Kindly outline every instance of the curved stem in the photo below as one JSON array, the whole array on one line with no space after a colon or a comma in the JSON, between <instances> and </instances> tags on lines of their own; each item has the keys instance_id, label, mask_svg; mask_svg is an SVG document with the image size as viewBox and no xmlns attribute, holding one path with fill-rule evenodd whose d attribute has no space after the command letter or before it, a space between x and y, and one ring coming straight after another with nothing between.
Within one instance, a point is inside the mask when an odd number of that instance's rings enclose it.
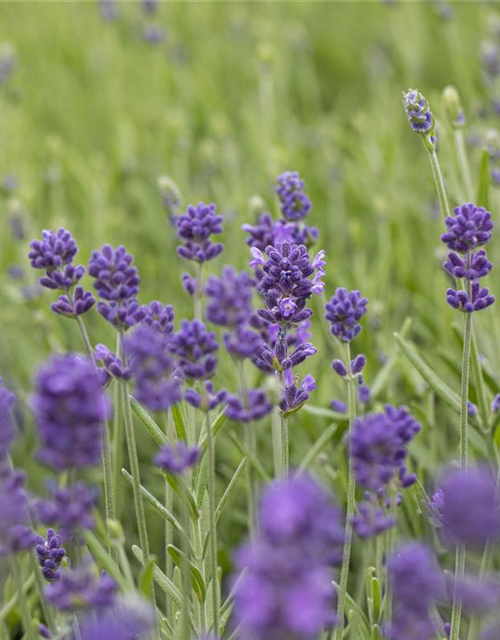
<instances>
[{"instance_id":1,"label":"curved stem","mask_svg":"<svg viewBox=\"0 0 500 640\"><path fill-rule=\"evenodd\" d=\"M336 640L342 640L343 635L349 573L353 531L352 519L355 512L355 502L356 480L353 465L352 457L348 447L348 473L347 504L342 564L340 579L339 584L337 614L337 624L332 637ZM348 405L349 427L349 434L351 433L356 416L355 383L352 377L351 368L350 346L347 342L348 391Z\"/></svg>"},{"instance_id":2,"label":"curved stem","mask_svg":"<svg viewBox=\"0 0 500 640\"><path fill-rule=\"evenodd\" d=\"M454 130L454 138L456 151L461 173L461 176L465 187L466 197L472 201L474 197L473 185L472 180L470 166L468 160L466 151L464 134L462 129L459 128Z\"/></svg>"},{"instance_id":3,"label":"curved stem","mask_svg":"<svg viewBox=\"0 0 500 640\"><path fill-rule=\"evenodd\" d=\"M210 546L211 552L211 576L213 607L213 630L215 634L219 634L219 598L217 572L218 566L218 555L217 530L215 514L216 506L215 488L216 472L215 444L212 429L211 421L209 412L207 410L206 415L207 450L209 461L208 491L209 507Z\"/></svg>"},{"instance_id":4,"label":"curved stem","mask_svg":"<svg viewBox=\"0 0 500 640\"><path fill-rule=\"evenodd\" d=\"M427 149L428 152L437 193L441 212L444 218L450 215L450 211L444 181L436 151Z\"/></svg>"}]
</instances>

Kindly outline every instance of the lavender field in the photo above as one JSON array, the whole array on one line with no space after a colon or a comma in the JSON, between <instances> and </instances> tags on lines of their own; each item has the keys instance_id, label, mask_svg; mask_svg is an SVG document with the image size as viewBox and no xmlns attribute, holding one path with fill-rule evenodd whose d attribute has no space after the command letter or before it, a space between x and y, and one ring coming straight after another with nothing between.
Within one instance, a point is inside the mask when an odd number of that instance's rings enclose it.
<instances>
[{"instance_id":1,"label":"lavender field","mask_svg":"<svg viewBox=\"0 0 500 640\"><path fill-rule=\"evenodd\" d=\"M0 12L0 640L500 640L500 322L497 311L500 277L500 6L494 2L397 1L375 2L176 2L164 0L68 0L64 2L1 2Z\"/></svg>"}]
</instances>

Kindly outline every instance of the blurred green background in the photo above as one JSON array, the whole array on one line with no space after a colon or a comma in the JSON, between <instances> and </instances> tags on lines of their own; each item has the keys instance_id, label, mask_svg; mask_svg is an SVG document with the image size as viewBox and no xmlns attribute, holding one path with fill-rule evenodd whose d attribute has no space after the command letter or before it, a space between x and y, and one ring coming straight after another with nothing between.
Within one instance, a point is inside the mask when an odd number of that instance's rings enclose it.
<instances>
[{"instance_id":1,"label":"blurred green background","mask_svg":"<svg viewBox=\"0 0 500 640\"><path fill-rule=\"evenodd\" d=\"M227 263L245 269L249 256L240 224L256 219L249 200L260 195L267 210L279 215L273 188L275 179L283 170L299 170L314 206L308 222L320 228L319 246L328 254L327 296L339 285L361 289L370 299L369 314L355 348L369 357L366 381L371 384L385 359L394 351L393 334L410 315L413 319L411 336L425 358L456 392L459 386L460 343L451 327L463 319L445 304L446 277L440 265L442 225L426 151L409 127L401 102L401 90L418 87L428 99L438 122L439 152L452 206L467 200L454 152L452 133L445 123L441 100L442 88L451 83L459 88L468 119L467 135L481 138L497 124L486 108L495 90L485 80L480 58L484 41L496 37L495 4L420 2L405 3L352 2L290 3L161 2L156 15L145 14L140 2L116 3L116 20L102 19L109 6L91 2L0 2L0 43L10 43L16 58L15 69L0 85L0 179L16 176L17 187L4 183L0 204L0 373L25 401L31 387L34 367L53 350L80 349L76 325L50 314L51 292L35 293L36 273L30 273L26 255L29 241L46 228L67 227L78 241L82 263L101 243L124 244L134 254L142 277L141 302L157 299L174 304L178 320L191 312L191 302L181 289L180 275L189 268L175 256L176 237L163 207L157 184L158 175L167 174L178 184L185 204L213 200L224 216L225 253L208 267L215 274ZM412 405L426 428L411 450L423 473L449 457L457 444L456 415L440 402L402 357L378 398ZM304 366L320 381L312 403L323 410L346 391L328 366L336 348L321 322L321 301L315 299L314 341L319 353ZM497 390L500 361L498 308L494 307L474 318L491 398ZM292 419L292 462L298 462L307 446L322 433L332 417L303 411ZM92 340L113 346L113 332L93 309L87 321ZM29 412L20 412L26 435L18 445L18 461L25 466L35 447ZM500 294L500 239L493 238L490 257L497 266L487 281L493 293ZM234 446L221 442L220 476L233 465ZM221 385L237 388L229 363L222 357ZM477 145L468 149L475 178L482 147ZM258 427L262 448L270 450L269 424ZM498 224L498 195L492 185L489 205ZM26 269L22 280L7 275L16 264ZM339 447L330 447L332 469L338 467ZM152 448L146 437L142 445L144 459L150 459ZM22 227L22 239L11 232L15 225Z\"/></svg>"}]
</instances>

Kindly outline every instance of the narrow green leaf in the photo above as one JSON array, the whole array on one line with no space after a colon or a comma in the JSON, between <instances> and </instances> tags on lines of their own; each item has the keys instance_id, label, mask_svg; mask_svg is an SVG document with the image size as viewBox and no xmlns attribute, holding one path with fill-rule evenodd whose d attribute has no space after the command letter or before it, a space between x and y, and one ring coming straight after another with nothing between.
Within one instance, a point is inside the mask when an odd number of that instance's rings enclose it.
<instances>
[{"instance_id":1,"label":"narrow green leaf","mask_svg":"<svg viewBox=\"0 0 500 640\"><path fill-rule=\"evenodd\" d=\"M161 571L157 565L155 565L153 571L153 578L155 582L173 601L180 609L182 606L182 597L181 593L169 578ZM139 546L133 545L132 547L132 551L137 560L144 566L144 559L142 551Z\"/></svg>"},{"instance_id":2,"label":"narrow green leaf","mask_svg":"<svg viewBox=\"0 0 500 640\"><path fill-rule=\"evenodd\" d=\"M347 601L352 608L353 612L355 612L360 622L362 622L364 626L367 633L369 633L370 629L370 625L369 621L364 612L360 607L353 599L349 593L346 593L346 597ZM333 583L336 588L338 593L339 587L337 582L333 581Z\"/></svg>"},{"instance_id":3,"label":"narrow green leaf","mask_svg":"<svg viewBox=\"0 0 500 640\"><path fill-rule=\"evenodd\" d=\"M215 418L212 423L212 431L214 439L218 434L224 425L227 421L227 418L225 414L225 409L223 409ZM207 437L205 432L200 439L199 445L202 449L204 454L207 448Z\"/></svg>"},{"instance_id":4,"label":"narrow green leaf","mask_svg":"<svg viewBox=\"0 0 500 640\"><path fill-rule=\"evenodd\" d=\"M155 556L150 556L150 557L146 565L142 569L139 581L139 592L143 595L146 600L149 600L151 596L153 587L153 578L154 568L157 560Z\"/></svg>"},{"instance_id":5,"label":"narrow green leaf","mask_svg":"<svg viewBox=\"0 0 500 640\"><path fill-rule=\"evenodd\" d=\"M379 579L375 575L371 579L371 595L373 603L373 614L374 620L380 620L381 591Z\"/></svg>"},{"instance_id":6,"label":"narrow green leaf","mask_svg":"<svg viewBox=\"0 0 500 640\"><path fill-rule=\"evenodd\" d=\"M328 419L332 422L340 423L348 421L347 413L342 413L336 412L330 409L315 406L308 403L304 406L303 410L307 413L314 416Z\"/></svg>"},{"instance_id":7,"label":"narrow green leaf","mask_svg":"<svg viewBox=\"0 0 500 640\"><path fill-rule=\"evenodd\" d=\"M371 640L384 640L383 637L381 630L379 626L379 625L376 624L372 626Z\"/></svg>"},{"instance_id":8,"label":"narrow green leaf","mask_svg":"<svg viewBox=\"0 0 500 640\"><path fill-rule=\"evenodd\" d=\"M168 474L163 474L166 480L179 497L183 500L187 498L192 515L195 519L199 519L200 514L195 497L183 478L180 476L176 476Z\"/></svg>"},{"instance_id":9,"label":"narrow green leaf","mask_svg":"<svg viewBox=\"0 0 500 640\"><path fill-rule=\"evenodd\" d=\"M478 408L479 414L484 425L488 425L490 411L489 410L481 363L479 357L479 353L474 330L472 330L471 349L471 370L473 382L477 396Z\"/></svg>"},{"instance_id":10,"label":"narrow green leaf","mask_svg":"<svg viewBox=\"0 0 500 640\"><path fill-rule=\"evenodd\" d=\"M400 357L400 351L396 346L390 356L376 375L371 386L371 396L372 400L376 400L380 396L381 392L385 389L390 379ZM412 322L411 316L405 319L405 320L401 328L400 334L403 338L407 338L410 334Z\"/></svg>"},{"instance_id":11,"label":"narrow green leaf","mask_svg":"<svg viewBox=\"0 0 500 640\"><path fill-rule=\"evenodd\" d=\"M203 502L205 494L208 481L208 462L209 464L208 456L204 456L198 464L196 476L195 485L196 500L199 508Z\"/></svg>"},{"instance_id":12,"label":"narrow green leaf","mask_svg":"<svg viewBox=\"0 0 500 640\"><path fill-rule=\"evenodd\" d=\"M270 482L271 478L258 459L250 452L246 448L240 441L234 432L230 432L228 435L229 438L237 448L243 456L246 456L251 465L252 465L266 483Z\"/></svg>"},{"instance_id":13,"label":"narrow green leaf","mask_svg":"<svg viewBox=\"0 0 500 640\"><path fill-rule=\"evenodd\" d=\"M318 455L323 449L338 429L338 425L334 424L324 431L318 439L311 446L298 467L298 472L301 473L304 471L314 462Z\"/></svg>"},{"instance_id":14,"label":"narrow green leaf","mask_svg":"<svg viewBox=\"0 0 500 640\"><path fill-rule=\"evenodd\" d=\"M192 587L196 595L200 601L204 601L206 597L206 586L200 571L192 562L188 560L183 552L173 545L168 545L167 549L168 553L176 565L182 570L186 562L189 570Z\"/></svg>"},{"instance_id":15,"label":"narrow green leaf","mask_svg":"<svg viewBox=\"0 0 500 640\"><path fill-rule=\"evenodd\" d=\"M16 591L5 603L0 610L0 623L2 623L16 607L18 602L19 593ZM24 582L22 589L24 593L28 593L34 583L35 577L32 573L29 578Z\"/></svg>"},{"instance_id":16,"label":"narrow green leaf","mask_svg":"<svg viewBox=\"0 0 500 640\"><path fill-rule=\"evenodd\" d=\"M146 501L164 518L168 521L174 529L179 535L184 536L184 531L181 525L174 515L158 500L146 488L141 485L141 494ZM132 475L126 470L122 468L122 474L129 485L132 486Z\"/></svg>"},{"instance_id":17,"label":"narrow green leaf","mask_svg":"<svg viewBox=\"0 0 500 640\"><path fill-rule=\"evenodd\" d=\"M150 415L138 401L130 395L131 408L152 438L160 446L165 445L168 441L166 436Z\"/></svg>"},{"instance_id":18,"label":"narrow green leaf","mask_svg":"<svg viewBox=\"0 0 500 640\"><path fill-rule=\"evenodd\" d=\"M489 193L490 183L489 160L489 155L486 149L482 153L479 169L478 183L478 187L476 203L479 206L485 207L487 210L489 207Z\"/></svg>"},{"instance_id":19,"label":"narrow green leaf","mask_svg":"<svg viewBox=\"0 0 500 640\"><path fill-rule=\"evenodd\" d=\"M188 442L187 432L184 420L182 414L181 409L179 404L177 404L172 407L172 413L177 433L179 439L185 441L183 442Z\"/></svg>"},{"instance_id":20,"label":"narrow green leaf","mask_svg":"<svg viewBox=\"0 0 500 640\"><path fill-rule=\"evenodd\" d=\"M107 549L103 546L94 533L89 530L85 530L83 533L84 540L90 552L98 565L104 569L111 577L113 577L123 590L128 590L129 586L116 563L110 556Z\"/></svg>"}]
</instances>

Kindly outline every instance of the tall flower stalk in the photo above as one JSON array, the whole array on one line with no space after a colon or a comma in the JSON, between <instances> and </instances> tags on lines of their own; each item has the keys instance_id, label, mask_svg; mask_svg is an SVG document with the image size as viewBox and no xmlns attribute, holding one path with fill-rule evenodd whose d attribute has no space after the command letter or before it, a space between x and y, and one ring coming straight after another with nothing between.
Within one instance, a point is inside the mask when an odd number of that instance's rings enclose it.
<instances>
[{"instance_id":1,"label":"tall flower stalk","mask_svg":"<svg viewBox=\"0 0 500 640\"><path fill-rule=\"evenodd\" d=\"M356 405L355 386L367 359L361 355L351 360L350 342L361 332L360 320L365 314L368 301L359 291L348 291L344 288L338 288L335 294L325 306L326 318L330 323L331 332L345 347L346 362L339 360L334 360L332 366L335 372L347 382L349 426L349 435L351 434L356 418ZM338 594L337 615L337 625L331 637L336 640L341 640L343 635L351 552L353 532L353 520L355 513L356 478L350 444L349 446L348 457L348 475L346 516L342 563Z\"/></svg>"}]
</instances>

